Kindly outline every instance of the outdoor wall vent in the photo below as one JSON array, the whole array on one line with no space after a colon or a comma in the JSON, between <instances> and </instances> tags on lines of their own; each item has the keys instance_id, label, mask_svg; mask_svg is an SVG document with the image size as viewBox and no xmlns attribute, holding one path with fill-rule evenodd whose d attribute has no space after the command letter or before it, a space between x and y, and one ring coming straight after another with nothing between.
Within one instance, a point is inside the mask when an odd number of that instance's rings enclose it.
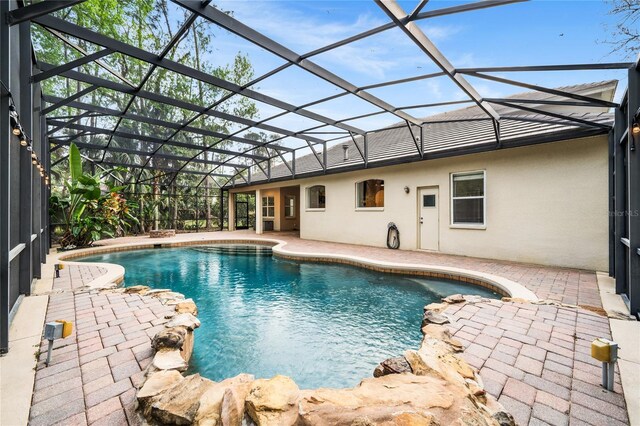
<instances>
[{"instance_id":1,"label":"outdoor wall vent","mask_svg":"<svg viewBox=\"0 0 640 426\"><path fill-rule=\"evenodd\" d=\"M342 145L343 151L343 161L345 161L349 160L349 146L348 144L344 144Z\"/></svg>"}]
</instances>

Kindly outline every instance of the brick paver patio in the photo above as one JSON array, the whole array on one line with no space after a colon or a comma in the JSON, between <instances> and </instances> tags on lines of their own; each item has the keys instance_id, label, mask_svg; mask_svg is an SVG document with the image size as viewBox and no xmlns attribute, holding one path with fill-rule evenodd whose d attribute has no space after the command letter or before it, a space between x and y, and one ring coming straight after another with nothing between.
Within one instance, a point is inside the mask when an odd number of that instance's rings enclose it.
<instances>
[{"instance_id":1,"label":"brick paver patio","mask_svg":"<svg viewBox=\"0 0 640 426\"><path fill-rule=\"evenodd\" d=\"M40 349L29 425L108 425L139 424L134 412L135 386L141 383L144 370L151 360L152 352L150 344L151 337L164 327L165 315L173 313L172 307L165 307L158 299L132 294L105 293L95 290L89 291L81 287L107 271L99 267L70 265L61 271L61 278L55 279L45 321L64 319L74 321L74 331L70 338L55 340L52 364L48 367L44 366L48 341L43 340Z\"/></svg>"},{"instance_id":2,"label":"brick paver patio","mask_svg":"<svg viewBox=\"0 0 640 426\"><path fill-rule=\"evenodd\" d=\"M465 346L464 358L480 371L486 390L493 395L513 414L520 425L600 425L615 426L628 424L627 411L618 373L615 378L614 393L601 389L601 364L590 357L590 345L592 340L599 337L611 338L608 319L583 309L492 301L488 303L449 307L446 312L454 321L449 325L453 333Z\"/></svg>"},{"instance_id":3,"label":"brick paver patio","mask_svg":"<svg viewBox=\"0 0 640 426\"><path fill-rule=\"evenodd\" d=\"M452 305L445 313L452 319L451 330L465 346L465 358L479 370L487 391L497 397L522 425L624 425L629 423L617 371L615 394L600 388L600 365L589 357L589 344L595 337L610 337L608 319L585 309L554 306L492 301L478 304ZM30 417L32 425L139 424L134 409L135 386L139 383L151 356L150 339L163 325L172 309L162 305L158 299L143 296L89 291L83 286L106 271L99 267L69 265L55 281L48 308L47 320L64 319L75 321L76 329L71 337L56 342L52 366L44 368L46 341L41 346ZM502 276L523 284L543 299L601 307L595 274L591 272L418 252L405 252L349 245L303 241L291 235L271 235L286 240L289 251L341 253L394 262L436 264L477 270ZM211 239L244 237L257 238L253 233L210 233ZM108 244L140 241L136 237L104 242ZM204 234L192 234L192 239L201 239Z\"/></svg>"}]
</instances>

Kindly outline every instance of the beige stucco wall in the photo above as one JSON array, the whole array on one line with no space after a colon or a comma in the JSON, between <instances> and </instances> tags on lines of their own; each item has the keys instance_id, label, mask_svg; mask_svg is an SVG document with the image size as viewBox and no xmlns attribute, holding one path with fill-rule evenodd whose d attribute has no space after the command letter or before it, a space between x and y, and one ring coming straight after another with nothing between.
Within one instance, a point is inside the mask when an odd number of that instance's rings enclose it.
<instances>
[{"instance_id":1,"label":"beige stucco wall","mask_svg":"<svg viewBox=\"0 0 640 426\"><path fill-rule=\"evenodd\" d=\"M385 247L387 222L396 222L400 231L401 249L414 250L418 248L418 187L439 186L440 251L445 253L606 271L608 264L608 176L607 137L594 137L448 158L296 180L300 187L300 220L301 238ZM450 172L486 170L486 229L458 229L450 226ZM355 182L371 178L385 179L385 208L378 211L360 211L355 208ZM305 188L317 184L325 185L327 203L325 211L306 211ZM291 182L259 186L263 188L291 185ZM406 186L410 188L409 195L402 189Z\"/></svg>"}]
</instances>

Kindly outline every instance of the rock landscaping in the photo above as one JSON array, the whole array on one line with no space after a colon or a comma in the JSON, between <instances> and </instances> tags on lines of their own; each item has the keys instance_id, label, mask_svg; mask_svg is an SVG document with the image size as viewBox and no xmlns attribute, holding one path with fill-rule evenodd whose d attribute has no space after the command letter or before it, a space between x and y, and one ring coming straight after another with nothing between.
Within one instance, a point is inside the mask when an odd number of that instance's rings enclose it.
<instances>
[{"instance_id":1,"label":"rock landscaping","mask_svg":"<svg viewBox=\"0 0 640 426\"><path fill-rule=\"evenodd\" d=\"M162 299L165 305L175 305L175 314L153 338L151 344L156 352L145 373L145 379L137 391L138 410L149 424L215 425L234 426L246 425L271 426L296 425L471 425L515 425L513 418L495 398L486 393L477 370L458 355L464 350L462 344L452 337L446 325L449 321L443 312L452 304L477 303L485 299L458 295L447 297L443 302L426 306L422 327L423 339L419 350L407 350L403 355L383 361L375 370L372 378L363 379L358 386L348 389L330 389L300 390L291 378L279 375L268 379L255 379L252 375L242 374L216 383L197 374L184 377L193 348L193 333L200 325L195 304L181 295L167 290L152 290L144 286L135 286L122 291L150 294Z\"/></svg>"}]
</instances>

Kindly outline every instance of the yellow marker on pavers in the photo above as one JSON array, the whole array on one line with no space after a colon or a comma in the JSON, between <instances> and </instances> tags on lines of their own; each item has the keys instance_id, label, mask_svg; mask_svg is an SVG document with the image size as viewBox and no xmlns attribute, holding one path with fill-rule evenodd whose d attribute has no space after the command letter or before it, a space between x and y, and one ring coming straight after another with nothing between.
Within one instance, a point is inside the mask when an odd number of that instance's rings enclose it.
<instances>
[{"instance_id":1,"label":"yellow marker on pavers","mask_svg":"<svg viewBox=\"0 0 640 426\"><path fill-rule=\"evenodd\" d=\"M57 320L54 322L63 323L62 336L60 337L65 338L72 334L73 328L73 323L69 321L63 320Z\"/></svg>"},{"instance_id":2,"label":"yellow marker on pavers","mask_svg":"<svg viewBox=\"0 0 640 426\"><path fill-rule=\"evenodd\" d=\"M602 386L608 390L613 392L614 382L614 367L617 360L618 344L607 339L599 338L593 341L591 345L591 356L595 359L602 362Z\"/></svg>"},{"instance_id":3,"label":"yellow marker on pavers","mask_svg":"<svg viewBox=\"0 0 640 426\"><path fill-rule=\"evenodd\" d=\"M55 320L57 321L46 323L45 325L44 334L44 338L48 340L49 344L48 345L47 358L45 362L46 366L49 366L51 359L52 349L54 340L61 338L65 338L72 334L73 326L71 322L63 320Z\"/></svg>"},{"instance_id":4,"label":"yellow marker on pavers","mask_svg":"<svg viewBox=\"0 0 640 426\"><path fill-rule=\"evenodd\" d=\"M65 268L63 263L58 263L60 264L54 264L55 276L57 278L61 277L60 276L59 271Z\"/></svg>"}]
</instances>

